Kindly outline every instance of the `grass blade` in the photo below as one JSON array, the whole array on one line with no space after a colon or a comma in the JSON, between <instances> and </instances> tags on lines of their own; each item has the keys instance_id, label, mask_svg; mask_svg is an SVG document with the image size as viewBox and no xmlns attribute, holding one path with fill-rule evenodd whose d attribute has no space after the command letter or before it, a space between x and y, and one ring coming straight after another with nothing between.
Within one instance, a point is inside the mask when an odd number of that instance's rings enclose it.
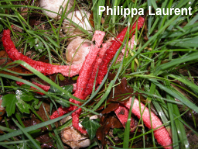
<instances>
[{"instance_id":1,"label":"grass blade","mask_svg":"<svg viewBox=\"0 0 198 149\"><path fill-rule=\"evenodd\" d=\"M18 122L13 118L12 119L14 122L26 136L35 146L37 149L41 149L41 148L31 136L31 135L28 134L22 126L20 126Z\"/></svg>"}]
</instances>

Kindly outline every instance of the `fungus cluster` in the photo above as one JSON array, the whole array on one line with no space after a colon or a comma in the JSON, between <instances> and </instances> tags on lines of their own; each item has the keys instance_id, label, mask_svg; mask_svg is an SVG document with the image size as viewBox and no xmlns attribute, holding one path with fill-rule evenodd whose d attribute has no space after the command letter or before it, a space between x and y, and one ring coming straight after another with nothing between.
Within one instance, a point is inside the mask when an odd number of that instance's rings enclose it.
<instances>
[{"instance_id":1,"label":"fungus cluster","mask_svg":"<svg viewBox=\"0 0 198 149\"><path fill-rule=\"evenodd\" d=\"M68 45L66 54L67 60L70 64L70 66L52 65L50 64L32 60L17 51L10 37L10 30L4 30L2 39L3 45L9 57L13 60L22 60L24 61L39 71L47 75L50 75L56 73L61 73L65 76L74 76L80 74L77 80L76 89L74 95L78 98L84 100L87 96L91 94L93 87L97 88L97 87L102 81L107 72L108 66L115 54L122 44L124 40L128 27L126 27L115 39L111 41L111 44L107 43L103 43L103 39L105 35L105 33L101 31L95 31L92 41L95 41L95 44L85 39L78 37L72 41ZM63 130L62 137L64 142L69 145L73 148L77 148L89 146L90 140L81 135L87 135L87 131L82 128L79 124L79 117L81 113L82 109L72 105L68 108L64 108L60 107L57 111L54 112L50 118L52 119L62 115L70 111L74 111L72 114L72 127L67 128ZM153 132L158 142L167 149L171 149L173 147L166 147L172 143L172 142L166 129L162 125L161 121L157 117L155 114L151 113L151 121L150 121L148 109L136 99L135 99L133 107L131 112L139 118L141 117L140 107L146 111L142 114L144 122L148 128L157 129ZM40 6L46 9L50 9L55 12L57 13L53 13L43 10L49 17L54 18L59 17L55 14L64 12L64 9L67 9L66 12L71 8L70 3L66 1L40 1ZM71 21L78 25L88 31L92 30L91 26L87 25L88 21L89 14L85 11L77 11L69 13L67 17L69 18L64 21L69 27L73 27L73 25L70 26ZM144 18L139 17L138 21L130 28L130 35L134 34L134 30L142 27L144 22ZM123 110L128 111L131 106L131 99L124 105ZM122 117L117 113L118 117L122 124L128 119L126 117ZM70 102L80 105L81 104L78 100L70 99ZM167 138L166 143L163 141L162 134ZM52 6L52 2L56 2L57 6ZM50 3L50 6L45 5ZM64 7L62 10L60 6ZM80 143L84 142L84 144Z\"/></svg>"}]
</instances>

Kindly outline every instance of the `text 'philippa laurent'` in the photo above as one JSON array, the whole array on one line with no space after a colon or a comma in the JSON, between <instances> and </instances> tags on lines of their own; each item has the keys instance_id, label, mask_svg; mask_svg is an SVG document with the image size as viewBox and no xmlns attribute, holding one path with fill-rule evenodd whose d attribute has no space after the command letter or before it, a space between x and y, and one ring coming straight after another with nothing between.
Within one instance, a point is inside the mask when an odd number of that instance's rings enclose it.
<instances>
[{"instance_id":1,"label":"text 'philippa laurent'","mask_svg":"<svg viewBox=\"0 0 198 149\"><path fill-rule=\"evenodd\" d=\"M118 7L114 6L113 8L108 7L110 6L105 7L103 6L99 6L99 15L101 15L103 11L104 13L106 10L106 15L124 15L122 16L127 17L129 14L132 17L136 15L144 15L144 9L142 8L123 8L123 6L116 6ZM151 6L149 6L148 9L148 15L192 15L192 9L191 7L187 8L157 8L153 10Z\"/></svg>"}]
</instances>

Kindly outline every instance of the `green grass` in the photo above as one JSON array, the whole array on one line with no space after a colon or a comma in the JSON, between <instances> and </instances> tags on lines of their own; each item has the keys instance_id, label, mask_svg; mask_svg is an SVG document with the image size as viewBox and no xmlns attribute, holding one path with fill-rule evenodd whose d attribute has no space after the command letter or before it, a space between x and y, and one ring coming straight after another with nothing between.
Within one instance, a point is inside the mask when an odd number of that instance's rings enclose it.
<instances>
[{"instance_id":1,"label":"green grass","mask_svg":"<svg viewBox=\"0 0 198 149\"><path fill-rule=\"evenodd\" d=\"M33 76L8 70L13 65L0 66L0 69L10 73L9 75L0 72L1 96L12 93L18 89L25 90L29 90L34 97L33 101L27 103L29 104L38 103L34 105L39 106L38 101L41 97L35 94L27 86L33 86L41 92L47 94L41 99L51 98L51 110L58 107L57 103L68 104L74 104L55 94L43 91L43 90L30 82L15 76L37 77L47 82L62 92L68 97L82 102L82 105L78 107L83 109L81 120L88 115L96 115L100 114L96 109L105 104L111 90L117 85L116 81L125 77L128 81L128 85L144 96L147 102L147 107L151 110L151 102L167 130L171 130L174 149L178 149L182 148L186 149L191 148L191 144L187 141L186 127L191 130L194 134L198 135L197 127L194 119L194 125L190 125L186 123L182 116L189 110L193 110L198 114L198 106L187 97L198 100L198 87L195 83L198 74L194 74L192 70L197 69L198 55L197 49L198 29L197 25L198 15L198 2L192 0L191 3L187 1L166 0L157 2L153 0L142 1L120 0L94 0L88 4L78 5L83 2L76 1L72 9L83 7L88 11L92 11L94 24L93 32L96 30L101 30L106 32L106 37L115 37L121 29L136 21L138 15L133 18L114 15L107 16L105 13L98 15L98 6L111 6L109 7L120 6L131 8L144 8L145 12L147 11L149 6L163 8L185 8L192 7L192 15L153 16L145 14L145 27L136 32L135 37L138 43L133 49L127 48L129 52L129 56L125 57L120 63L114 63L121 51L121 47L117 52L107 72L115 72L117 76L109 82L107 73L99 87L95 90L85 102L77 98L44 75L37 71L27 64L21 61L17 61L11 64L20 64L32 72ZM35 53L34 59L38 60L43 54L49 59L49 63L63 64L66 65L64 50L67 45L68 37L61 36L61 32L62 24L68 13L62 14L59 20L48 18L48 17L40 19L43 25L50 26L45 30L34 28L30 25L30 17L23 17L20 12L20 8L24 7L22 1L16 5L12 4L15 0L4 0L0 2L1 7L0 12L0 33L4 29L8 28L12 30L12 38L18 50L22 48L25 55L29 50ZM8 118L4 115L5 126L0 126L0 129L5 132L0 137L0 146L7 148L19 148L24 144L28 144L28 148L41 148L40 144L35 140L34 133L29 133L36 131L41 127L51 125L72 113L71 112L61 117L53 120L50 120L31 126L25 128L20 117L14 114ZM142 128L142 134L135 133L133 138L130 137L129 128L129 120L124 133L124 141L118 144L124 148L128 148L135 145L135 139L142 138L143 144L142 148L146 147L146 136L148 133L154 147L158 147L153 134L153 130L146 130ZM49 133L55 133L53 145L58 148L62 148L64 144L62 142L59 134L61 127L58 128L52 127ZM29 14L34 13L40 15L44 15L41 8L37 7L35 3L26 5ZM90 40L93 34L83 29L76 24L71 22L77 28L82 31L82 36ZM19 130L12 130L7 123L7 119L15 123ZM25 82L27 88L19 87L15 84L15 81ZM11 25L14 25L22 30L22 32L15 32L11 29ZM111 136L106 136L115 146L116 144ZM185 111L180 111L178 105L185 107ZM30 111L35 114L36 108L32 107ZM92 146L100 144L96 139ZM16 106L16 112L22 114L18 108ZM100 101L95 102L95 99L101 97ZM180 90L181 90L189 96L184 96ZM92 101L94 106L87 106ZM189 73L181 73L182 69ZM139 123L140 125L144 122L140 119ZM105 21L101 24L102 17ZM148 40L143 40L146 35ZM173 85L181 89L177 90ZM21 139L15 139L19 135ZM123 47L126 43L127 42L123 42ZM126 41L130 40L126 37ZM39 45L38 49L35 45ZM3 45L0 49L3 50ZM113 148L119 148L114 146Z\"/></svg>"}]
</instances>

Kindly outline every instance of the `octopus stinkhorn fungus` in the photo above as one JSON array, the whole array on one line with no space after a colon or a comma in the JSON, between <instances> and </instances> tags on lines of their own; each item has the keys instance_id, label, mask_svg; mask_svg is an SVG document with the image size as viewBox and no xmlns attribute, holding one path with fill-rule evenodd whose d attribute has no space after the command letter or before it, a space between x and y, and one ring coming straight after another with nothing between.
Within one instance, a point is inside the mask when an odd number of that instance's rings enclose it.
<instances>
[{"instance_id":1,"label":"octopus stinkhorn fungus","mask_svg":"<svg viewBox=\"0 0 198 149\"><path fill-rule=\"evenodd\" d=\"M111 42L113 44L102 44L105 33L100 31L95 31L94 35L92 40L96 43L91 45L90 50L85 59L82 66L79 71L79 65L71 65L72 75L79 73L79 76L77 80L77 85L76 90L74 94L77 98L84 99L92 92L95 78L96 78L95 87L102 82L104 76L107 72L108 65L111 60L124 41L125 35L128 29L127 26L116 38L116 39ZM161 144L164 148L168 149L172 149L172 141L167 131L160 120L155 114L151 112L151 119L150 114L148 109L141 103L135 98L132 109L132 113L138 117L143 119L144 123L147 127L151 129L155 129L154 131L154 135L159 144ZM4 30L2 39L3 45L10 58L13 60L22 60L26 62L39 71L46 74L51 74L59 72L63 74L68 74L68 66L58 66L32 60L18 52L10 38L10 30ZM72 121L73 127L81 133L85 134L88 132L79 126L79 116L81 113L81 109L76 106L71 106L68 108L59 108L58 111L55 111L50 118L52 119L62 115L70 111L75 110L72 114ZM139 17L138 21L131 27L130 31L130 35L133 36L136 25L139 30L143 25L145 18ZM124 110L127 111L126 108L129 110L131 106L131 97L128 102L124 104ZM80 105L81 103L73 99L70 99L70 102ZM97 73L97 78L95 77ZM123 118L126 120L126 117ZM122 117L120 120L122 121Z\"/></svg>"}]
</instances>

